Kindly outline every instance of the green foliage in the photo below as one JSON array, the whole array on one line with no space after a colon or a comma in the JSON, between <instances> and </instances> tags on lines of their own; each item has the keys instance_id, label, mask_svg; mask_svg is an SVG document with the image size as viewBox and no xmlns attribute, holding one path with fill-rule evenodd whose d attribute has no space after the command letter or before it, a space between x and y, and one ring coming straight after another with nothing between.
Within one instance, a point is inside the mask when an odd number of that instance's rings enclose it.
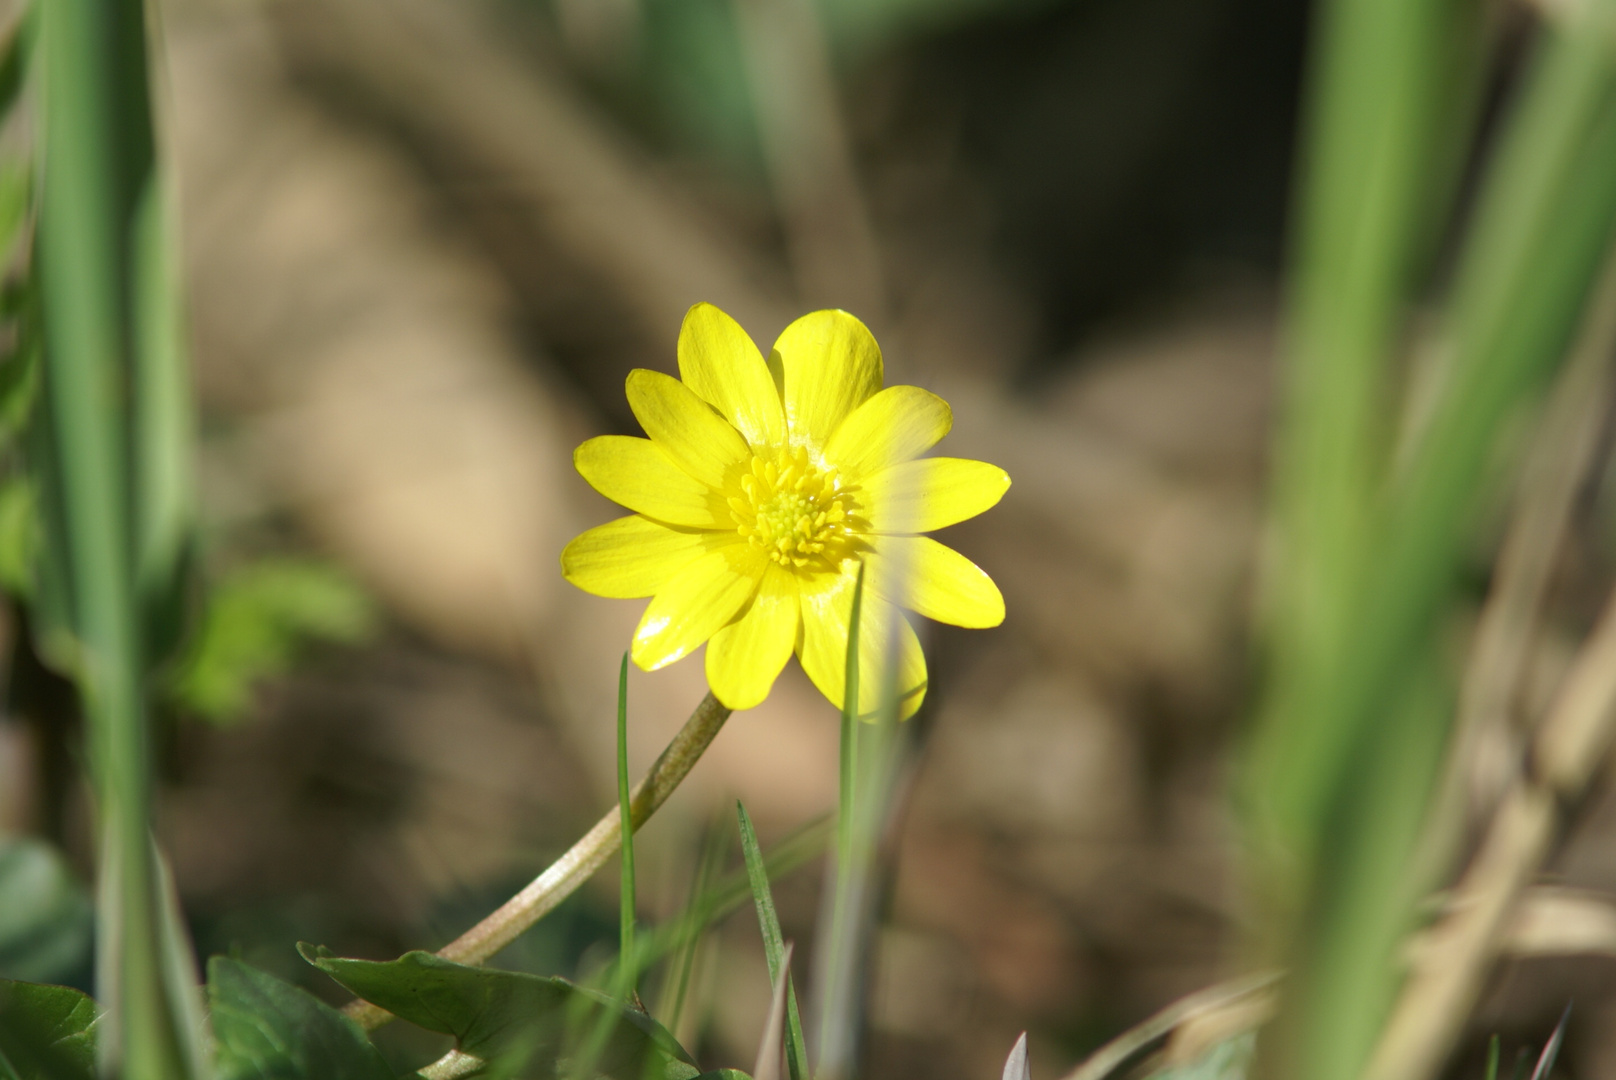
<instances>
[{"instance_id":1,"label":"green foliage","mask_svg":"<svg viewBox=\"0 0 1616 1080\"><path fill-rule=\"evenodd\" d=\"M96 1080L96 1024L99 1014L94 1002L81 992L65 987L20 982L0 981L0 1080Z\"/></svg>"},{"instance_id":2,"label":"green foliage","mask_svg":"<svg viewBox=\"0 0 1616 1080\"><path fill-rule=\"evenodd\" d=\"M304 990L235 960L215 956L208 964L208 995L217 1050L216 1068L219 1080L391 1080L392 1072L357 1024Z\"/></svg>"},{"instance_id":3,"label":"green foliage","mask_svg":"<svg viewBox=\"0 0 1616 1080\"><path fill-rule=\"evenodd\" d=\"M460 1051L489 1063L487 1071L501 1076L543 1080L568 1075L603 1010L615 1014L594 1068L619 1080L690 1080L699 1073L688 1054L660 1024L644 1013L605 995L561 979L458 965L425 952L411 952L391 962L376 962L337 958L321 947L299 946L305 957L356 995L419 1027L453 1036Z\"/></svg>"},{"instance_id":4,"label":"green foliage","mask_svg":"<svg viewBox=\"0 0 1616 1080\"><path fill-rule=\"evenodd\" d=\"M170 694L182 708L218 723L241 718L250 704L253 685L260 679L286 671L307 639L350 644L366 637L375 621L369 596L348 576L329 564L311 560L284 558L252 562L220 580L213 588L197 635L171 680Z\"/></svg>"},{"instance_id":5,"label":"green foliage","mask_svg":"<svg viewBox=\"0 0 1616 1080\"><path fill-rule=\"evenodd\" d=\"M779 981L781 964L785 955L785 946L769 882L768 871L751 821L743 805L737 801L737 812L744 859L765 946L765 952L771 983ZM802 1026L793 982L788 972L786 976L787 1006L787 1059L791 1080L809 1080L810 1076Z\"/></svg>"},{"instance_id":6,"label":"green foliage","mask_svg":"<svg viewBox=\"0 0 1616 1080\"><path fill-rule=\"evenodd\" d=\"M1423 882L1412 862L1453 713L1438 648L1501 435L1560 365L1610 245L1616 210L1616 5L1604 0L1579 7L1576 25L1547 21L1484 172L1441 325L1446 366L1418 426L1395 451L1399 367L1437 222L1449 220L1456 132L1468 143L1473 127L1476 74L1488 52L1478 30L1481 5L1446 0L1338 0L1321 8L1292 304L1287 408L1278 464L1279 568L1269 621L1270 668L1248 791L1278 961L1295 970L1279 1022L1263 1044L1270 1073L1345 1080L1360 1073L1397 986L1395 954Z\"/></svg>"},{"instance_id":7,"label":"green foliage","mask_svg":"<svg viewBox=\"0 0 1616 1080\"><path fill-rule=\"evenodd\" d=\"M30 598L34 588L34 570L39 544L38 526L33 489L25 476L17 474L0 481L0 588L13 596L24 599Z\"/></svg>"},{"instance_id":8,"label":"green foliage","mask_svg":"<svg viewBox=\"0 0 1616 1080\"><path fill-rule=\"evenodd\" d=\"M88 961L93 931L93 909L86 891L76 882L56 850L42 841L25 838L0 838L0 976L33 982L49 982L74 978Z\"/></svg>"}]
</instances>

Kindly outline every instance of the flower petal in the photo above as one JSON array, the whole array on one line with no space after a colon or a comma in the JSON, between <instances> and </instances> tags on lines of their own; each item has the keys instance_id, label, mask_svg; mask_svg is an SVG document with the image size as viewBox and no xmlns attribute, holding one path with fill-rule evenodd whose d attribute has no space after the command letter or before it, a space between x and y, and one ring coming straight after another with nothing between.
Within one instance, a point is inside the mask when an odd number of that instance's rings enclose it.
<instances>
[{"instance_id":1,"label":"flower petal","mask_svg":"<svg viewBox=\"0 0 1616 1080\"><path fill-rule=\"evenodd\" d=\"M997 586L985 572L954 550L928 537L884 536L877 539L875 549L867 554L867 586L888 600L937 621L968 628L985 628L999 625L1006 615L1003 597Z\"/></svg>"},{"instance_id":2,"label":"flower petal","mask_svg":"<svg viewBox=\"0 0 1616 1080\"><path fill-rule=\"evenodd\" d=\"M714 489L721 488L731 467L749 459L750 451L746 441L734 427L682 382L663 373L638 368L628 375L627 394L630 407L652 441L689 474Z\"/></svg>"},{"instance_id":3,"label":"flower petal","mask_svg":"<svg viewBox=\"0 0 1616 1080\"><path fill-rule=\"evenodd\" d=\"M563 576L573 584L593 594L613 598L638 598L651 596L679 572L717 544L730 542L729 534L700 530L672 528L636 514L590 529L573 539L561 554Z\"/></svg>"},{"instance_id":4,"label":"flower petal","mask_svg":"<svg viewBox=\"0 0 1616 1080\"><path fill-rule=\"evenodd\" d=\"M757 591L767 559L761 549L738 539L704 555L677 573L649 604L635 632L631 649L634 662L647 671L657 670L694 650L732 619Z\"/></svg>"},{"instance_id":5,"label":"flower petal","mask_svg":"<svg viewBox=\"0 0 1616 1080\"><path fill-rule=\"evenodd\" d=\"M720 701L732 709L749 709L764 701L795 646L800 622L797 577L774 562L768 562L757 594L740 618L717 631L708 644L705 663L709 685Z\"/></svg>"},{"instance_id":6,"label":"flower petal","mask_svg":"<svg viewBox=\"0 0 1616 1080\"><path fill-rule=\"evenodd\" d=\"M842 310L823 310L800 317L783 331L773 346L783 373L783 400L791 443L821 450L847 416L882 387L882 362L880 350L869 330L860 321Z\"/></svg>"},{"instance_id":7,"label":"flower petal","mask_svg":"<svg viewBox=\"0 0 1616 1080\"><path fill-rule=\"evenodd\" d=\"M785 444L785 419L780 394L756 345L734 319L710 303L697 303L686 314L678 340L678 358L681 380L695 393L714 407L755 448Z\"/></svg>"},{"instance_id":8,"label":"flower petal","mask_svg":"<svg viewBox=\"0 0 1616 1080\"><path fill-rule=\"evenodd\" d=\"M891 465L916 458L940 441L951 430L952 412L945 400L919 387L899 385L883 389L859 405L836 430L824 447L825 457L845 474L860 476L872 474Z\"/></svg>"},{"instance_id":9,"label":"flower petal","mask_svg":"<svg viewBox=\"0 0 1616 1080\"><path fill-rule=\"evenodd\" d=\"M943 528L978 515L998 503L1011 484L1004 469L984 462L954 458L928 458L896 464L863 480L860 511L877 533L921 533Z\"/></svg>"},{"instance_id":10,"label":"flower petal","mask_svg":"<svg viewBox=\"0 0 1616 1080\"><path fill-rule=\"evenodd\" d=\"M601 494L631 510L669 524L702 528L729 524L729 512L710 488L677 466L671 456L647 439L614 435L591 438L574 451L574 464L580 474Z\"/></svg>"},{"instance_id":11,"label":"flower petal","mask_svg":"<svg viewBox=\"0 0 1616 1080\"><path fill-rule=\"evenodd\" d=\"M890 645L897 645L896 678L900 720L910 717L923 701L927 683L926 661L914 630L900 612L866 585L860 619L860 655L859 712L861 719L874 719L891 676L886 659ZM799 654L804 669L823 694L838 708L842 708L851 603L858 565L850 560L844 573L806 580L800 585L803 631Z\"/></svg>"}]
</instances>

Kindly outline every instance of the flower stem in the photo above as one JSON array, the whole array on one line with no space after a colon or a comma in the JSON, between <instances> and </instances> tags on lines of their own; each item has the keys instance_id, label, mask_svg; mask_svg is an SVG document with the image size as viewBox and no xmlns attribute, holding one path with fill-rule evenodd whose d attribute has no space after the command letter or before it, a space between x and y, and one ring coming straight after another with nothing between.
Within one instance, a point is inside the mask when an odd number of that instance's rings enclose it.
<instances>
[{"instance_id":1,"label":"flower stem","mask_svg":"<svg viewBox=\"0 0 1616 1080\"><path fill-rule=\"evenodd\" d=\"M439 950L437 956L463 964L479 965L512 941L579 888L620 848L622 837L619 809L613 806L590 831L524 889L452 943ZM682 782L732 713L709 692L635 789L630 803L634 829L640 828ZM370 1002L354 1001L343 1011L369 1031L381 1026L394 1017Z\"/></svg>"}]
</instances>

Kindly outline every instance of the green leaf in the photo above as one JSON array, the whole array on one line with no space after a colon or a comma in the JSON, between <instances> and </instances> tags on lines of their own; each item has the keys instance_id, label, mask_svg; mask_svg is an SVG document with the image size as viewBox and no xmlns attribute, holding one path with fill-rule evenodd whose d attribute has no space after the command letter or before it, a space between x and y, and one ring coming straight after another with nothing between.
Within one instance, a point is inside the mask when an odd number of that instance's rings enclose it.
<instances>
[{"instance_id":1,"label":"green leaf","mask_svg":"<svg viewBox=\"0 0 1616 1080\"><path fill-rule=\"evenodd\" d=\"M84 888L75 881L59 854L43 841L21 838L4 838L0 840L0 976L36 982L72 979L89 961L93 924L93 908Z\"/></svg>"},{"instance_id":2,"label":"green leaf","mask_svg":"<svg viewBox=\"0 0 1616 1080\"><path fill-rule=\"evenodd\" d=\"M8 261L30 215L33 199L32 172L26 163L18 161L0 162L0 261Z\"/></svg>"},{"instance_id":3,"label":"green leaf","mask_svg":"<svg viewBox=\"0 0 1616 1080\"><path fill-rule=\"evenodd\" d=\"M276 558L252 563L221 580L213 589L200 630L172 678L169 693L181 707L220 724L237 719L247 710L255 682L288 669L305 640L349 643L364 639L375 621L370 599L353 579L332 565L307 559Z\"/></svg>"},{"instance_id":4,"label":"green leaf","mask_svg":"<svg viewBox=\"0 0 1616 1080\"><path fill-rule=\"evenodd\" d=\"M16 474L0 480L0 587L17 598L28 599L33 594L35 561L39 546L38 522L33 490L25 475Z\"/></svg>"},{"instance_id":5,"label":"green leaf","mask_svg":"<svg viewBox=\"0 0 1616 1080\"><path fill-rule=\"evenodd\" d=\"M695 1080L752 1080L749 1076L741 1070L725 1068L700 1074Z\"/></svg>"},{"instance_id":6,"label":"green leaf","mask_svg":"<svg viewBox=\"0 0 1616 1080\"><path fill-rule=\"evenodd\" d=\"M699 1074L688 1054L666 1030L652 1018L607 996L561 979L465 966L417 950L388 963L338 958L322 947L299 945L303 956L353 993L418 1026L454 1036L459 1051L488 1061L501 1075L548 1080L568 1073L567 1065L582 1048L601 1010L615 1010L619 1018L610 1028L595 1070L619 1080L690 1080Z\"/></svg>"},{"instance_id":7,"label":"green leaf","mask_svg":"<svg viewBox=\"0 0 1616 1080\"><path fill-rule=\"evenodd\" d=\"M66 987L0 980L0 1080L95 1080L95 1025L99 1015L95 1002L83 993Z\"/></svg>"},{"instance_id":8,"label":"green leaf","mask_svg":"<svg viewBox=\"0 0 1616 1080\"><path fill-rule=\"evenodd\" d=\"M213 1028L218 1045L217 1067L220 1080L392 1080L392 1071L358 1025L308 992L240 962L216 956L208 963L208 990Z\"/></svg>"}]
</instances>

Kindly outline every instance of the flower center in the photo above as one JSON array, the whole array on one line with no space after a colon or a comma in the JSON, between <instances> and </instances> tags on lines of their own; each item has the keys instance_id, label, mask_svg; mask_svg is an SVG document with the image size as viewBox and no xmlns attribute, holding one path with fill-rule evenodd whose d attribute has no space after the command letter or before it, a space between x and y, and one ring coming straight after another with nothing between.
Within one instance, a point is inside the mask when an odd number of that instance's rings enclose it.
<instances>
[{"instance_id":1,"label":"flower center","mask_svg":"<svg viewBox=\"0 0 1616 1080\"><path fill-rule=\"evenodd\" d=\"M772 458L754 457L750 469L739 478L740 495L728 498L738 533L765 550L771 559L785 567L827 569L837 567L844 557L853 553L856 533L855 504L834 468L822 469L813 464L803 448Z\"/></svg>"}]
</instances>

